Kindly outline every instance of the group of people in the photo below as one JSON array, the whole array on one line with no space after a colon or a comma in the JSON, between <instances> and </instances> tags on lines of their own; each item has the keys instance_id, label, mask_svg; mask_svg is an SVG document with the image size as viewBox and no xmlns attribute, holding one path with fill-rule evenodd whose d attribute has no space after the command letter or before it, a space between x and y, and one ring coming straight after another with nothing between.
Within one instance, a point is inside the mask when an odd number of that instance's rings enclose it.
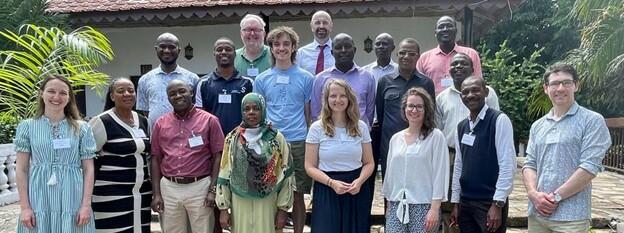
<instances>
[{"instance_id":1,"label":"group of people","mask_svg":"<svg viewBox=\"0 0 624 233\"><path fill-rule=\"evenodd\" d=\"M458 227L461 232L504 232L516 165L511 119L500 111L495 90L487 85L481 71L478 52L455 43L456 21L446 15L436 22L435 33L439 46L421 54L418 42L411 38L401 39L396 53L397 63L391 59L396 46L391 35L382 32L373 42L377 61L362 67L354 63L356 47L352 37L342 32L331 38L333 23L328 12L317 11L309 22L315 41L299 48L299 36L292 28L280 26L265 34L266 23L257 15L246 15L240 22L240 32L244 47L237 49L232 40L224 37L215 41L213 52L217 67L213 72L201 78L176 64L180 50L178 37L166 32L157 38L155 49L161 65L142 76L136 88L128 78L111 79L103 113L86 122L81 120L70 82L61 75L48 76L39 86L37 115L20 123L16 131L17 175L21 212L16 232L150 232L151 209L160 214L164 233L207 232L263 233L281 232L291 217L295 233L303 232L306 209L303 196L312 192L311 231L322 233L362 233L370 231L369 217L372 204L377 167L381 165L383 183L382 194L386 201L385 232L451 232ZM544 90L553 104L551 111L532 125L525 164L522 171L529 202L529 232L588 232L591 207L591 181L602 168L601 161L611 142L603 117L579 105L573 99L580 79L572 66L558 63L548 68L544 76Z\"/></svg>"}]
</instances>

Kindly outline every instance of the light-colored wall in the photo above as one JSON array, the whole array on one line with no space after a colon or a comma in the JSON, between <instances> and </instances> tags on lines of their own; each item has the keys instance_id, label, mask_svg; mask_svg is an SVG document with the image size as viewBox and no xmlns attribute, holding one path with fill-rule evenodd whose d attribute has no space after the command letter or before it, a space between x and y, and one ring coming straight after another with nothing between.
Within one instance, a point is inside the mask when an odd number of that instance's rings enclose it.
<instances>
[{"instance_id":1,"label":"light-colored wall","mask_svg":"<svg viewBox=\"0 0 624 233\"><path fill-rule=\"evenodd\" d=\"M140 64L150 64L154 67L158 66L159 62L155 54L154 45L156 37L164 32L171 32L179 37L182 50L178 59L178 64L196 73L203 74L208 73L214 70L215 64L212 49L214 41L220 37L226 36L232 39L238 47L242 46L239 32L240 28L238 24L227 24L223 25L216 25L177 27L112 28L99 28L110 39L115 55L114 61L103 66L99 70L108 74L112 77L140 75ZM407 37L412 37L420 41L421 53L437 45L433 30L437 18L423 17L386 17L384 18L368 18L334 19L334 26L333 35L342 32L348 33L354 38L357 49L355 60L358 65L363 66L375 60L374 52L365 53L363 42L367 36L374 40L379 33L386 32L393 36L397 45L400 40ZM294 27L301 39L300 46L311 42L313 38L309 25L309 21L273 21L269 23L270 28L284 25ZM86 90L87 104L87 116L93 116L99 114L104 104L104 99L90 90ZM194 56L190 61L184 58L184 48L189 42L194 49ZM462 35L458 32L458 38Z\"/></svg>"}]
</instances>

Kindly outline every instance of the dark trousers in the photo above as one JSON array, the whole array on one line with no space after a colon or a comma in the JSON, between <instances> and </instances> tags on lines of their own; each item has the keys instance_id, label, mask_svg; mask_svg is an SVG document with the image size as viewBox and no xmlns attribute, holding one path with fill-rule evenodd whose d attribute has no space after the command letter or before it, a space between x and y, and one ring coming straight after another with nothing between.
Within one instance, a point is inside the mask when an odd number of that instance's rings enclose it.
<instances>
[{"instance_id":1,"label":"dark trousers","mask_svg":"<svg viewBox=\"0 0 624 233\"><path fill-rule=\"evenodd\" d=\"M493 202L489 200L481 201L483 200L471 200L461 199L460 202L458 221L460 232L465 233L488 233L486 224L487 218L487 214ZM505 233L508 213L509 204L508 200L502 210L501 222L501 226L494 233Z\"/></svg>"}]
</instances>

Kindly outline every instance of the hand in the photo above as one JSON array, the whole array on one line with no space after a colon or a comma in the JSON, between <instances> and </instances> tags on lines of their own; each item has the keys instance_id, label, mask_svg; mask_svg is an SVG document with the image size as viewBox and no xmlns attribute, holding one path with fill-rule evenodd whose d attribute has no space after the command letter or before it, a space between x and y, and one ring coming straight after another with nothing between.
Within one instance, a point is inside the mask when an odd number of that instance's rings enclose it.
<instances>
[{"instance_id":1,"label":"hand","mask_svg":"<svg viewBox=\"0 0 624 233\"><path fill-rule=\"evenodd\" d=\"M220 210L219 219L219 221L222 229L223 228L225 230L231 231L230 214L228 211L229 210Z\"/></svg>"},{"instance_id":2,"label":"hand","mask_svg":"<svg viewBox=\"0 0 624 233\"><path fill-rule=\"evenodd\" d=\"M349 191L351 185L347 183L337 180L333 180L332 178L331 183L331 187L337 194L341 195Z\"/></svg>"},{"instance_id":3,"label":"hand","mask_svg":"<svg viewBox=\"0 0 624 233\"><path fill-rule=\"evenodd\" d=\"M358 194L361 188L363 181L362 182L359 178L355 180L350 184L350 188L346 191L349 193L353 195L354 195Z\"/></svg>"},{"instance_id":4,"label":"hand","mask_svg":"<svg viewBox=\"0 0 624 233\"><path fill-rule=\"evenodd\" d=\"M500 207L498 207L494 204L492 204L489 209L488 214L487 212L486 224L487 230L490 232L494 232L500 227L502 220L502 211Z\"/></svg>"},{"instance_id":5,"label":"hand","mask_svg":"<svg viewBox=\"0 0 624 233\"><path fill-rule=\"evenodd\" d=\"M554 195L542 192L533 192L528 194L528 196L538 213L543 216L549 216L554 212L558 205L558 203L556 203L554 199Z\"/></svg>"},{"instance_id":6,"label":"hand","mask_svg":"<svg viewBox=\"0 0 624 233\"><path fill-rule=\"evenodd\" d=\"M438 227L439 215L440 215L439 208L438 209L430 208L428 212L427 213L425 220L425 231L428 232L432 231Z\"/></svg>"},{"instance_id":7,"label":"hand","mask_svg":"<svg viewBox=\"0 0 624 233\"><path fill-rule=\"evenodd\" d=\"M449 227L453 227L454 225L458 226L458 220L459 204L455 203L453 203L452 210L450 216L450 220Z\"/></svg>"},{"instance_id":8,"label":"hand","mask_svg":"<svg viewBox=\"0 0 624 233\"><path fill-rule=\"evenodd\" d=\"M216 194L214 193L209 192L205 200L204 201L204 206L212 208L216 206L215 197L216 199Z\"/></svg>"},{"instance_id":9,"label":"hand","mask_svg":"<svg viewBox=\"0 0 624 233\"><path fill-rule=\"evenodd\" d=\"M21 212L21 220L23 225L28 229L33 229L36 225L36 218L34 213L32 209L30 208L26 208L28 209L22 209Z\"/></svg>"},{"instance_id":10,"label":"hand","mask_svg":"<svg viewBox=\"0 0 624 233\"><path fill-rule=\"evenodd\" d=\"M154 195L152 200L151 205L152 210L161 214L164 213L164 203L162 199L161 195Z\"/></svg>"},{"instance_id":11,"label":"hand","mask_svg":"<svg viewBox=\"0 0 624 233\"><path fill-rule=\"evenodd\" d=\"M275 219L275 228L276 230L280 230L284 228L287 220L287 212L280 209L277 212Z\"/></svg>"},{"instance_id":12,"label":"hand","mask_svg":"<svg viewBox=\"0 0 624 233\"><path fill-rule=\"evenodd\" d=\"M87 225L85 224L89 223L91 216L91 207L89 206L81 206L78 212L77 219L77 225L80 226Z\"/></svg>"}]
</instances>

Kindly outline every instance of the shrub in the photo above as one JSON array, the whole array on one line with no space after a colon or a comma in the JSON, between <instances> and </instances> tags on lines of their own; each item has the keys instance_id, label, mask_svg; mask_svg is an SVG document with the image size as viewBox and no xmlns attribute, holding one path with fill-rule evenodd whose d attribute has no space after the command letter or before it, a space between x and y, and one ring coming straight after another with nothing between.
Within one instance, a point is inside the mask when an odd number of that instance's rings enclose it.
<instances>
[{"instance_id":1,"label":"shrub","mask_svg":"<svg viewBox=\"0 0 624 233\"><path fill-rule=\"evenodd\" d=\"M0 144L3 144L12 143L15 134L15 130L19 121L19 119L13 115L8 112L0 112Z\"/></svg>"}]
</instances>

